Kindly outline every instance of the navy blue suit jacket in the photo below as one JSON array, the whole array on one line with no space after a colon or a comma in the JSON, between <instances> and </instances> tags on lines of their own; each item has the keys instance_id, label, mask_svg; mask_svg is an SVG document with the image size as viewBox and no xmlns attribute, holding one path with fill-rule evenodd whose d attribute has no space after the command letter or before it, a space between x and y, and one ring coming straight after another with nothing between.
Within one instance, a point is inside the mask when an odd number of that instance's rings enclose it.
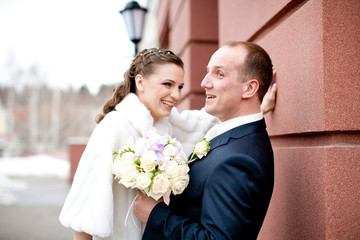
<instances>
[{"instance_id":1,"label":"navy blue suit jacket","mask_svg":"<svg viewBox=\"0 0 360 240\"><path fill-rule=\"evenodd\" d=\"M274 179L274 168L272 147L267 133L264 119L234 128L216 137L210 141L211 150L206 157L197 160L190 164L190 181L188 186L182 194L175 196L171 194L170 207L162 203L157 204L150 214L143 237L144 240L163 239L182 239L186 240L193 239L256 239L261 227L268 208L273 189Z\"/></svg>"}]
</instances>

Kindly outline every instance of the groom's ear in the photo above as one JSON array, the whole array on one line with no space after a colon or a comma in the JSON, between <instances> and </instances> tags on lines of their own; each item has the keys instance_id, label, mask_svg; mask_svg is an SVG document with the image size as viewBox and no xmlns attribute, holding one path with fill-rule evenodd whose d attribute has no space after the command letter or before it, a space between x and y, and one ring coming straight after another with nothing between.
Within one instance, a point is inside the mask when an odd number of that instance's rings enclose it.
<instances>
[{"instance_id":1,"label":"groom's ear","mask_svg":"<svg viewBox=\"0 0 360 240\"><path fill-rule=\"evenodd\" d=\"M141 92L144 91L144 80L142 76L143 75L138 74L137 76L136 74L135 81L135 82L137 90Z\"/></svg>"},{"instance_id":2,"label":"groom's ear","mask_svg":"<svg viewBox=\"0 0 360 240\"><path fill-rule=\"evenodd\" d=\"M257 92L259 88L259 83L256 79L253 79L246 81L244 85L244 91L242 95L243 98L250 98L257 94Z\"/></svg>"}]
</instances>

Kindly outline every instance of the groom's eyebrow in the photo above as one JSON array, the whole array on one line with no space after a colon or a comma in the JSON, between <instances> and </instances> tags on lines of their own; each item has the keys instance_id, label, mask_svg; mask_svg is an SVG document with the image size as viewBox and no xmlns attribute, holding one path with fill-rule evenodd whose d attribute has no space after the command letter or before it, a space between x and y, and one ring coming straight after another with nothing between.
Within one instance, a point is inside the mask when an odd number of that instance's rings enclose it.
<instances>
[{"instance_id":1,"label":"groom's eyebrow","mask_svg":"<svg viewBox=\"0 0 360 240\"><path fill-rule=\"evenodd\" d=\"M212 66L212 69L218 70L219 69L225 69L224 66L218 65L214 65L216 66ZM206 70L209 71L210 67L208 66L207 65Z\"/></svg>"}]
</instances>

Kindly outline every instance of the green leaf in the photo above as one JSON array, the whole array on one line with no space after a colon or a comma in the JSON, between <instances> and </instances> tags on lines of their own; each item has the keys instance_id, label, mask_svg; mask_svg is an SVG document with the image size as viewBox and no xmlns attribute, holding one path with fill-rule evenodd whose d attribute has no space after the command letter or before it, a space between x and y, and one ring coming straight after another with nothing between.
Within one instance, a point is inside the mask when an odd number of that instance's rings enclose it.
<instances>
[{"instance_id":1,"label":"green leaf","mask_svg":"<svg viewBox=\"0 0 360 240\"><path fill-rule=\"evenodd\" d=\"M127 152L130 152L135 153L132 149L128 148L129 149L125 149L121 151L120 156L121 158L123 154Z\"/></svg>"},{"instance_id":2,"label":"green leaf","mask_svg":"<svg viewBox=\"0 0 360 240\"><path fill-rule=\"evenodd\" d=\"M152 180L148 187L148 192L149 192L153 183L153 182Z\"/></svg>"}]
</instances>

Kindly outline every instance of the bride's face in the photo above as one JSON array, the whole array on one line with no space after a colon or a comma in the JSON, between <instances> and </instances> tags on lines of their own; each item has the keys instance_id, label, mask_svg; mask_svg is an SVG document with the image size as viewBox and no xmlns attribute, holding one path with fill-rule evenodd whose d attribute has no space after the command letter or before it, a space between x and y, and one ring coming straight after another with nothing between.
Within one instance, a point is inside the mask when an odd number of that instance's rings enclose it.
<instances>
[{"instance_id":1,"label":"bride's face","mask_svg":"<svg viewBox=\"0 0 360 240\"><path fill-rule=\"evenodd\" d=\"M170 115L172 109L175 105L181 98L181 91L184 85L184 70L180 67L176 65L171 63L165 64L159 64L155 66L154 73L146 77L139 75L135 78L137 90L137 94L141 102L147 107L155 121L157 121L161 117L165 117Z\"/></svg>"}]
</instances>

